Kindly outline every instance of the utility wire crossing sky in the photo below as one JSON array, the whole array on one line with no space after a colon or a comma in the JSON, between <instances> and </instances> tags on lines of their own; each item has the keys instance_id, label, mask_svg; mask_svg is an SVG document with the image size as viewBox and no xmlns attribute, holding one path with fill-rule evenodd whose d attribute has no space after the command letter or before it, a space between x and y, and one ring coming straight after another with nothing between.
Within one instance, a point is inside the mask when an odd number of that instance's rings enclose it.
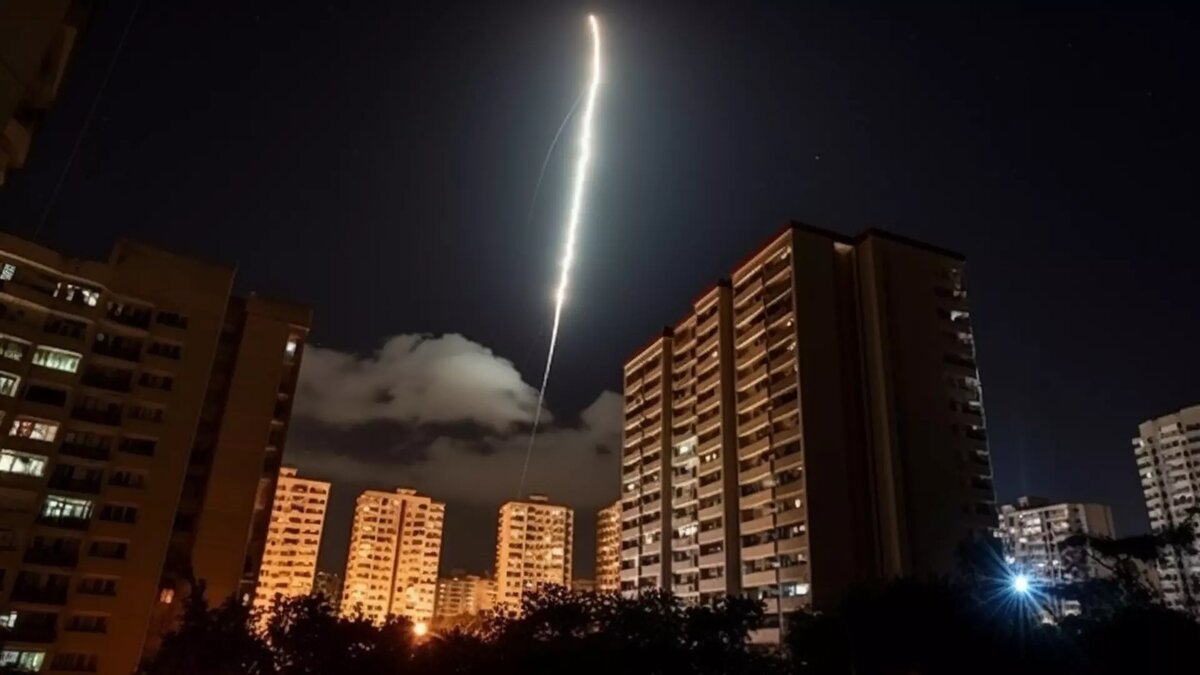
<instances>
[{"instance_id":1,"label":"utility wire crossing sky","mask_svg":"<svg viewBox=\"0 0 1200 675\"><path fill-rule=\"evenodd\" d=\"M518 498L522 497L530 460L535 442L556 347L563 308L568 288L580 215L591 156L592 123L601 76L601 53L599 25L595 15L589 15L588 19L592 38L592 70L586 98L583 118L581 123L579 156L576 163L570 208L566 226L566 238L560 268L559 284L555 296L555 307L549 345L529 442L517 494Z\"/></svg>"}]
</instances>

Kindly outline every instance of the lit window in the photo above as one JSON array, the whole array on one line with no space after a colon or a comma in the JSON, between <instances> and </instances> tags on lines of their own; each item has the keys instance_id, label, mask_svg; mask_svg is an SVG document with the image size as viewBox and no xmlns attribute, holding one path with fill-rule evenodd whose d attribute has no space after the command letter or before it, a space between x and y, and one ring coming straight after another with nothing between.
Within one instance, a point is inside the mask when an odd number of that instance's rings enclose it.
<instances>
[{"instance_id":1,"label":"lit window","mask_svg":"<svg viewBox=\"0 0 1200 675\"><path fill-rule=\"evenodd\" d=\"M40 651L18 650L6 649L0 652L0 667L12 667L20 671L35 672L40 670L45 658L45 652Z\"/></svg>"},{"instance_id":2,"label":"lit window","mask_svg":"<svg viewBox=\"0 0 1200 675\"><path fill-rule=\"evenodd\" d=\"M289 359L295 356L300 339L294 336L289 338L285 346L285 354Z\"/></svg>"},{"instance_id":3,"label":"lit window","mask_svg":"<svg viewBox=\"0 0 1200 675\"><path fill-rule=\"evenodd\" d=\"M19 376L4 372L0 372L0 395L10 397L14 396L18 388L20 380Z\"/></svg>"},{"instance_id":4,"label":"lit window","mask_svg":"<svg viewBox=\"0 0 1200 675\"><path fill-rule=\"evenodd\" d=\"M174 589L170 588L164 588L160 590L159 601L162 604L172 604L174 597Z\"/></svg>"},{"instance_id":5,"label":"lit window","mask_svg":"<svg viewBox=\"0 0 1200 675\"><path fill-rule=\"evenodd\" d=\"M23 341L4 334L0 334L0 357L11 359L17 361L22 361L28 350L29 344Z\"/></svg>"},{"instance_id":6,"label":"lit window","mask_svg":"<svg viewBox=\"0 0 1200 675\"><path fill-rule=\"evenodd\" d=\"M12 436L47 442L51 442L55 439L59 424L55 422L41 421L25 418L19 418L14 421L10 434Z\"/></svg>"},{"instance_id":7,"label":"lit window","mask_svg":"<svg viewBox=\"0 0 1200 675\"><path fill-rule=\"evenodd\" d=\"M0 473L8 473L41 477L43 475L48 458L41 455L20 452L6 449L0 451Z\"/></svg>"},{"instance_id":8,"label":"lit window","mask_svg":"<svg viewBox=\"0 0 1200 675\"><path fill-rule=\"evenodd\" d=\"M77 371L81 358L81 354L42 345L37 347L33 356L33 363L47 368L73 373Z\"/></svg>"},{"instance_id":9,"label":"lit window","mask_svg":"<svg viewBox=\"0 0 1200 675\"><path fill-rule=\"evenodd\" d=\"M83 519L90 518L93 506L92 502L88 500L58 496L59 495L48 495L44 504L41 515L48 518L74 518Z\"/></svg>"},{"instance_id":10,"label":"lit window","mask_svg":"<svg viewBox=\"0 0 1200 675\"><path fill-rule=\"evenodd\" d=\"M10 612L0 614L0 628L12 629L15 625L17 616L17 611L8 611Z\"/></svg>"},{"instance_id":11,"label":"lit window","mask_svg":"<svg viewBox=\"0 0 1200 675\"><path fill-rule=\"evenodd\" d=\"M96 290L89 289L73 284L63 282L59 282L54 294L55 298L62 298L69 302L73 302L83 304L94 307L98 304L100 292Z\"/></svg>"},{"instance_id":12,"label":"lit window","mask_svg":"<svg viewBox=\"0 0 1200 675\"><path fill-rule=\"evenodd\" d=\"M16 269L15 265L5 262L0 270L0 280L12 280L15 275Z\"/></svg>"}]
</instances>

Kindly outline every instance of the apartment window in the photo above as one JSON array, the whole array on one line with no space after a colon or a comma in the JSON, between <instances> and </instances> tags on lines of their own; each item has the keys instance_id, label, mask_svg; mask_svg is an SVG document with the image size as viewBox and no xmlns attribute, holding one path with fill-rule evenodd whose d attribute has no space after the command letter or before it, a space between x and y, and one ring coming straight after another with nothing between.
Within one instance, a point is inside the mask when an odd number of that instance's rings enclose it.
<instances>
[{"instance_id":1,"label":"apartment window","mask_svg":"<svg viewBox=\"0 0 1200 675\"><path fill-rule=\"evenodd\" d=\"M89 519L93 509L92 501L55 495L48 495L42 509L41 516L45 518L58 519Z\"/></svg>"},{"instance_id":2,"label":"apartment window","mask_svg":"<svg viewBox=\"0 0 1200 675\"><path fill-rule=\"evenodd\" d=\"M130 418L144 421L161 422L163 418L163 409L138 404L134 404L130 406L128 414Z\"/></svg>"},{"instance_id":3,"label":"apartment window","mask_svg":"<svg viewBox=\"0 0 1200 675\"><path fill-rule=\"evenodd\" d=\"M39 672L45 660L45 652L41 651L4 649L0 653L0 669L5 667L15 669L19 671L34 672Z\"/></svg>"},{"instance_id":4,"label":"apartment window","mask_svg":"<svg viewBox=\"0 0 1200 675\"><path fill-rule=\"evenodd\" d=\"M82 339L87 331L87 324L79 321L68 319L61 317L52 315L47 318L43 328L45 332L55 334L74 339Z\"/></svg>"},{"instance_id":5,"label":"apartment window","mask_svg":"<svg viewBox=\"0 0 1200 675\"><path fill-rule=\"evenodd\" d=\"M156 322L163 325L181 329L186 329L188 326L188 318L184 315L171 312L159 312L156 316Z\"/></svg>"},{"instance_id":6,"label":"apartment window","mask_svg":"<svg viewBox=\"0 0 1200 675\"><path fill-rule=\"evenodd\" d=\"M139 385L145 387L160 389L164 391L171 391L173 384L173 378L168 375L149 373L143 372L139 378Z\"/></svg>"},{"instance_id":7,"label":"apartment window","mask_svg":"<svg viewBox=\"0 0 1200 675\"><path fill-rule=\"evenodd\" d=\"M0 628L9 629L13 628L16 623L17 615L17 611L10 611L6 613L0 613Z\"/></svg>"},{"instance_id":8,"label":"apartment window","mask_svg":"<svg viewBox=\"0 0 1200 675\"><path fill-rule=\"evenodd\" d=\"M7 473L40 477L44 475L45 468L48 461L48 457L36 454L4 449L0 451L0 473Z\"/></svg>"},{"instance_id":9,"label":"apartment window","mask_svg":"<svg viewBox=\"0 0 1200 675\"><path fill-rule=\"evenodd\" d=\"M5 396L14 397L19 386L20 378L10 373L0 371L0 396Z\"/></svg>"},{"instance_id":10,"label":"apartment window","mask_svg":"<svg viewBox=\"0 0 1200 675\"><path fill-rule=\"evenodd\" d=\"M174 360L180 360L182 349L181 345L162 342L151 342L147 350L150 354Z\"/></svg>"},{"instance_id":11,"label":"apartment window","mask_svg":"<svg viewBox=\"0 0 1200 675\"><path fill-rule=\"evenodd\" d=\"M14 421L9 435L39 441L51 442L55 439L59 426L58 422L45 421L21 417Z\"/></svg>"},{"instance_id":12,"label":"apartment window","mask_svg":"<svg viewBox=\"0 0 1200 675\"><path fill-rule=\"evenodd\" d=\"M106 521L127 523L131 524L136 522L137 516L137 508L133 506L109 504L105 504L100 508L99 518Z\"/></svg>"},{"instance_id":13,"label":"apartment window","mask_svg":"<svg viewBox=\"0 0 1200 675\"><path fill-rule=\"evenodd\" d=\"M73 632L106 633L108 624L108 617L101 615L73 615L66 624L65 630Z\"/></svg>"},{"instance_id":14,"label":"apartment window","mask_svg":"<svg viewBox=\"0 0 1200 675\"><path fill-rule=\"evenodd\" d=\"M29 348L29 343L25 342L4 334L0 334L0 357L6 358L16 361L22 361Z\"/></svg>"},{"instance_id":15,"label":"apartment window","mask_svg":"<svg viewBox=\"0 0 1200 675\"><path fill-rule=\"evenodd\" d=\"M115 578L99 577L85 577L79 581L77 588L78 593L92 595L104 595L111 596L116 595L116 585L117 581Z\"/></svg>"},{"instance_id":16,"label":"apartment window","mask_svg":"<svg viewBox=\"0 0 1200 675\"><path fill-rule=\"evenodd\" d=\"M4 263L2 267L0 267L0 280L8 281L14 278L16 271L16 266L10 263Z\"/></svg>"},{"instance_id":17,"label":"apartment window","mask_svg":"<svg viewBox=\"0 0 1200 675\"><path fill-rule=\"evenodd\" d=\"M63 299L69 302L87 305L93 307L98 304L100 294L99 291L64 282L59 282L54 293L54 297Z\"/></svg>"},{"instance_id":18,"label":"apartment window","mask_svg":"<svg viewBox=\"0 0 1200 675\"><path fill-rule=\"evenodd\" d=\"M33 363L47 368L73 373L77 371L81 358L81 354L43 345L39 345L33 353Z\"/></svg>"},{"instance_id":19,"label":"apartment window","mask_svg":"<svg viewBox=\"0 0 1200 675\"><path fill-rule=\"evenodd\" d=\"M146 476L145 472L122 469L116 469L111 473L108 481L109 485L137 489L145 488Z\"/></svg>"},{"instance_id":20,"label":"apartment window","mask_svg":"<svg viewBox=\"0 0 1200 675\"><path fill-rule=\"evenodd\" d=\"M57 671L78 672L95 672L97 669L97 656L93 654L72 653L66 652L61 652L56 654L51 664L51 670Z\"/></svg>"},{"instance_id":21,"label":"apartment window","mask_svg":"<svg viewBox=\"0 0 1200 675\"><path fill-rule=\"evenodd\" d=\"M294 357L299 345L299 337L293 336L287 340L285 347L285 355L289 360Z\"/></svg>"},{"instance_id":22,"label":"apartment window","mask_svg":"<svg viewBox=\"0 0 1200 675\"><path fill-rule=\"evenodd\" d=\"M89 551L90 556L113 559L126 559L128 545L127 542L108 540L92 541Z\"/></svg>"},{"instance_id":23,"label":"apartment window","mask_svg":"<svg viewBox=\"0 0 1200 675\"><path fill-rule=\"evenodd\" d=\"M24 396L24 400L36 403L57 407L61 407L65 406L67 398L67 391L59 388L36 384L30 384L26 389Z\"/></svg>"}]
</instances>

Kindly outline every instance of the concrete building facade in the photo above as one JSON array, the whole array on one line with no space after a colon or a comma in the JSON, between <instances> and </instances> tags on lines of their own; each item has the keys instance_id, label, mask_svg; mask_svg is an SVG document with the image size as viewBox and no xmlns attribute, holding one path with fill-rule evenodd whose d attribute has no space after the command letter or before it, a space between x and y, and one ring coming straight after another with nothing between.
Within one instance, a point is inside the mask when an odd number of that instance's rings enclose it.
<instances>
[{"instance_id":1,"label":"concrete building facade","mask_svg":"<svg viewBox=\"0 0 1200 675\"><path fill-rule=\"evenodd\" d=\"M852 238L793 223L738 266L730 277L698 295L687 315L631 357L624 369L625 417L621 487L621 590L626 593L665 586L684 598L701 600L732 592L762 599L768 612L767 626L755 639L777 640L778 613L833 603L851 582L953 571L960 542L991 533L996 510L961 255L877 230Z\"/></svg>"},{"instance_id":2,"label":"concrete building facade","mask_svg":"<svg viewBox=\"0 0 1200 675\"><path fill-rule=\"evenodd\" d=\"M573 510L566 506L553 504L543 495L530 495L526 500L506 502L499 509L496 557L497 604L508 610L519 610L523 593L548 585L570 587L572 576Z\"/></svg>"},{"instance_id":3,"label":"concrete building facade","mask_svg":"<svg viewBox=\"0 0 1200 675\"><path fill-rule=\"evenodd\" d=\"M620 588L621 505L619 501L600 510L597 515L595 590L599 592L617 592Z\"/></svg>"},{"instance_id":4,"label":"concrete building facade","mask_svg":"<svg viewBox=\"0 0 1200 675\"><path fill-rule=\"evenodd\" d=\"M356 503L340 609L343 614L352 615L361 609L367 617L381 624L389 615L406 617L415 622L429 622L434 614L445 505L411 489L401 488L392 492L369 490L360 495Z\"/></svg>"},{"instance_id":5,"label":"concrete building facade","mask_svg":"<svg viewBox=\"0 0 1200 675\"><path fill-rule=\"evenodd\" d=\"M496 580L483 576L458 573L438 580L437 593L434 616L435 620L451 620L457 617L474 616L493 609L496 602Z\"/></svg>"},{"instance_id":6,"label":"concrete building facade","mask_svg":"<svg viewBox=\"0 0 1200 675\"><path fill-rule=\"evenodd\" d=\"M276 595L291 597L308 595L313 592L317 573L316 569L331 486L330 482L300 477L295 467L281 467L275 491L267 537L255 591L254 606L265 611L270 608Z\"/></svg>"},{"instance_id":7,"label":"concrete building facade","mask_svg":"<svg viewBox=\"0 0 1200 675\"><path fill-rule=\"evenodd\" d=\"M323 595L335 612L340 612L341 598L343 590L343 580L340 574L324 571L317 571L314 581L312 593Z\"/></svg>"},{"instance_id":8,"label":"concrete building facade","mask_svg":"<svg viewBox=\"0 0 1200 675\"><path fill-rule=\"evenodd\" d=\"M1064 550L1059 546L1070 537L1081 534L1111 538L1116 537L1111 509L1106 505L1091 503L1053 503L1041 497L1022 497L1014 504L1004 504L1000 509L998 530L1005 553L1005 562L1014 573L1025 574L1037 586L1044 587L1078 582L1106 575L1105 571L1090 563L1085 549L1079 548ZM1078 602L1071 600L1059 600L1051 593L1048 598L1055 603L1052 608L1057 616L1078 614L1081 608Z\"/></svg>"},{"instance_id":9,"label":"concrete building facade","mask_svg":"<svg viewBox=\"0 0 1200 675\"><path fill-rule=\"evenodd\" d=\"M0 234L0 424L5 436L0 456L0 610L12 623L0 661L35 670L86 670L103 674L128 675L168 628L195 578L208 581L210 598L239 592L248 569L258 574L253 524L260 496L268 510L290 410L290 396L311 315L307 310L254 298L231 297L234 271L128 241L118 242L107 262L73 260L15 237ZM233 378L257 383L233 396L217 396L223 381ZM201 439L208 420L216 418L219 435L208 442Z\"/></svg>"},{"instance_id":10,"label":"concrete building facade","mask_svg":"<svg viewBox=\"0 0 1200 675\"><path fill-rule=\"evenodd\" d=\"M1200 404L1141 423L1133 443L1137 466L1152 530L1158 532L1187 523L1200 524L1195 510L1200 503L1200 473L1195 470L1200 464ZM1158 566L1158 581L1165 600L1172 607L1200 613L1200 556L1171 551Z\"/></svg>"}]
</instances>

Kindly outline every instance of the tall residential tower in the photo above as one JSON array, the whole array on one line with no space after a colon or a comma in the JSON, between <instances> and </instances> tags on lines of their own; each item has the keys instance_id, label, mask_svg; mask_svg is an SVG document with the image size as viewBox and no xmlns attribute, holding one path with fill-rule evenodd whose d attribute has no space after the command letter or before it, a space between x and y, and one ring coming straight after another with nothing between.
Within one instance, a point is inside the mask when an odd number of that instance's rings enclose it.
<instances>
[{"instance_id":1,"label":"tall residential tower","mask_svg":"<svg viewBox=\"0 0 1200 675\"><path fill-rule=\"evenodd\" d=\"M1136 460L1152 530L1158 532L1192 521L1195 525L1200 522L1195 510L1200 501L1200 474L1194 468L1200 464L1200 404L1139 424L1139 436L1133 439ZM1171 552L1159 563L1158 574L1159 583L1167 603L1176 608L1197 610L1200 605L1200 555Z\"/></svg>"},{"instance_id":2,"label":"tall residential tower","mask_svg":"<svg viewBox=\"0 0 1200 675\"><path fill-rule=\"evenodd\" d=\"M735 592L765 600L769 626L755 639L776 640L781 593L784 612L832 603L850 584L860 580L952 571L960 542L989 532L995 525L995 502L961 255L874 229L854 239L794 223L749 257L730 276L699 295L686 316L632 356L624 369L625 417L622 481L621 589L628 594L649 587L666 587L686 598L702 599Z\"/></svg>"},{"instance_id":3,"label":"tall residential tower","mask_svg":"<svg viewBox=\"0 0 1200 675\"><path fill-rule=\"evenodd\" d=\"M205 580L209 600L252 594L262 547L258 529L269 511L291 408L291 398L311 315L306 309L260 299L231 297L235 271L124 240L116 245L106 263L71 259L37 245L0 233L0 423L5 437L0 455L0 613L10 625L0 662L34 670L85 670L106 675L128 675L171 627L194 580Z\"/></svg>"},{"instance_id":4,"label":"tall residential tower","mask_svg":"<svg viewBox=\"0 0 1200 675\"><path fill-rule=\"evenodd\" d=\"M360 606L363 612L374 621L381 622L389 615L404 616L415 622L432 620L434 612L445 505L410 489L401 488L393 492L367 490L359 496L356 503L340 609L345 614L354 614Z\"/></svg>"},{"instance_id":5,"label":"tall residential tower","mask_svg":"<svg viewBox=\"0 0 1200 675\"><path fill-rule=\"evenodd\" d=\"M620 588L621 505L619 501L600 510L597 515L595 587L598 592L617 592Z\"/></svg>"},{"instance_id":6,"label":"tall residential tower","mask_svg":"<svg viewBox=\"0 0 1200 675\"><path fill-rule=\"evenodd\" d=\"M331 484L325 481L299 477L296 467L281 467L274 497L266 543L259 572L254 604L259 609L270 609L276 595L287 597L307 595L313 592L317 572L316 568Z\"/></svg>"},{"instance_id":7,"label":"tall residential tower","mask_svg":"<svg viewBox=\"0 0 1200 675\"><path fill-rule=\"evenodd\" d=\"M553 504L544 495L530 495L526 500L506 502L499 510L496 557L496 581L497 603L511 610L519 610L523 593L547 585L570 586L572 575L573 510L566 506Z\"/></svg>"}]
</instances>

